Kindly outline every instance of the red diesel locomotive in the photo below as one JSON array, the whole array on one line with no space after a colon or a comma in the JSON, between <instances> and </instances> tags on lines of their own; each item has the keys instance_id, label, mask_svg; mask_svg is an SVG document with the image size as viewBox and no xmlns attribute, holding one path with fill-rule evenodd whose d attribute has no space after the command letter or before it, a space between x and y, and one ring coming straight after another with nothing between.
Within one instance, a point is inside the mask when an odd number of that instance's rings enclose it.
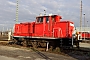
<instances>
[{"instance_id":1,"label":"red diesel locomotive","mask_svg":"<svg viewBox=\"0 0 90 60\"><path fill-rule=\"evenodd\" d=\"M90 32L79 32L81 35L82 40L83 39L90 40Z\"/></svg>"},{"instance_id":2,"label":"red diesel locomotive","mask_svg":"<svg viewBox=\"0 0 90 60\"><path fill-rule=\"evenodd\" d=\"M17 24L16 25L15 23L13 36L14 40L12 40L16 43L21 44L25 46L30 46L28 45L35 47L47 47L47 43L49 48L50 47L52 46L53 47L73 47L73 46L76 42L76 41L73 37L74 27L74 23L70 21L61 21L62 17L58 15L50 15L48 16L40 16L36 17L36 18L35 22L28 22Z\"/></svg>"}]
</instances>

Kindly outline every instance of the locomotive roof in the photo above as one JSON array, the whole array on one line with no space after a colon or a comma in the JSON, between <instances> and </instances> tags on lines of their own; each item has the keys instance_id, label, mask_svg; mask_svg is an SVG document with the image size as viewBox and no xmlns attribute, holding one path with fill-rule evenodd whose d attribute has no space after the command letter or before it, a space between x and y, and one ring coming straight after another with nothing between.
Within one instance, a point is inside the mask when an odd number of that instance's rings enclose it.
<instances>
[{"instance_id":1,"label":"locomotive roof","mask_svg":"<svg viewBox=\"0 0 90 60\"><path fill-rule=\"evenodd\" d=\"M58 16L62 17L59 15L45 15L43 16L37 16L36 18L40 17L44 17L53 16Z\"/></svg>"}]
</instances>

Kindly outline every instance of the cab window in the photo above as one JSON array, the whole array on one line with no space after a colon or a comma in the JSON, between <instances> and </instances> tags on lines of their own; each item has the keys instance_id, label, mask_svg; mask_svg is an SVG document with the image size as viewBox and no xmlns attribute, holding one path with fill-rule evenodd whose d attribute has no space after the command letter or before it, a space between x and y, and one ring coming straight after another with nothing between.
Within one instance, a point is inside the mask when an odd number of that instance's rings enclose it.
<instances>
[{"instance_id":1,"label":"cab window","mask_svg":"<svg viewBox=\"0 0 90 60\"><path fill-rule=\"evenodd\" d=\"M55 16L52 17L52 22L55 22Z\"/></svg>"},{"instance_id":2,"label":"cab window","mask_svg":"<svg viewBox=\"0 0 90 60\"><path fill-rule=\"evenodd\" d=\"M46 17L46 23L50 22L49 21L49 17Z\"/></svg>"},{"instance_id":3,"label":"cab window","mask_svg":"<svg viewBox=\"0 0 90 60\"><path fill-rule=\"evenodd\" d=\"M37 17L37 22L40 23L44 22L43 21L43 17L39 17L38 19Z\"/></svg>"}]
</instances>

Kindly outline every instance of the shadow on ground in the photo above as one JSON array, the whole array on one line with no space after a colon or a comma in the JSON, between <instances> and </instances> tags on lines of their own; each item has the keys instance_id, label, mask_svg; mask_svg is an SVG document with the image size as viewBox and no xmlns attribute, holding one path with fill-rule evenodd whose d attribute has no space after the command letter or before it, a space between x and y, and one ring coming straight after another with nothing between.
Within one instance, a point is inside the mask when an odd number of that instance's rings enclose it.
<instances>
[{"instance_id":1,"label":"shadow on ground","mask_svg":"<svg viewBox=\"0 0 90 60\"><path fill-rule=\"evenodd\" d=\"M75 48L68 50L64 50L66 51L62 50L61 52L65 53L67 55L76 59L77 60L90 60L90 48L80 47L79 49Z\"/></svg>"}]
</instances>

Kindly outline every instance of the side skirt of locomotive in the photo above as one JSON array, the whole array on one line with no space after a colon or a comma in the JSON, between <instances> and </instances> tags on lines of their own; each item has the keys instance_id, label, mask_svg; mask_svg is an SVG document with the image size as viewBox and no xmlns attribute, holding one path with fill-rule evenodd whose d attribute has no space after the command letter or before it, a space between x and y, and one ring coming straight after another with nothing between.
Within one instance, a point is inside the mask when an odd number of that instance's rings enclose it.
<instances>
[{"instance_id":1,"label":"side skirt of locomotive","mask_svg":"<svg viewBox=\"0 0 90 60\"><path fill-rule=\"evenodd\" d=\"M49 49L47 48L51 48L55 49L56 47L65 48L73 48L73 45L75 45L79 44L79 41L77 44L77 41L76 40L71 38L72 39L68 38L57 38L43 37L25 37L21 36L23 37L15 36L17 37L12 37L14 38L13 41L16 45L17 44L25 46L31 46L35 48L41 47L44 48L42 47ZM80 45L78 45L78 46L79 46Z\"/></svg>"}]
</instances>

